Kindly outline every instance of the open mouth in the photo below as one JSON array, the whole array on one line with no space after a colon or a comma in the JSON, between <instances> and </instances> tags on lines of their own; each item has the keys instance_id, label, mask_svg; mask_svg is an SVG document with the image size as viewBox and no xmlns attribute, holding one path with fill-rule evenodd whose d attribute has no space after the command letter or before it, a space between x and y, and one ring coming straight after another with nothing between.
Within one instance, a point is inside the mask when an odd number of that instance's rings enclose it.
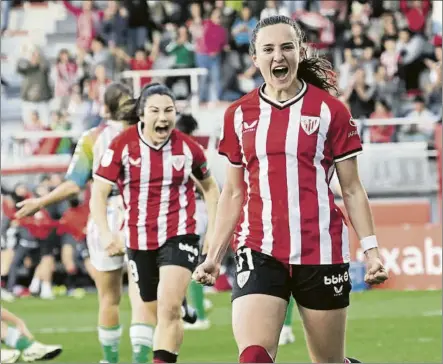
<instances>
[{"instance_id":1,"label":"open mouth","mask_svg":"<svg viewBox=\"0 0 443 364\"><path fill-rule=\"evenodd\" d=\"M156 126L155 129L155 131L158 135L163 136L167 136L169 132L169 126Z\"/></svg>"},{"instance_id":2,"label":"open mouth","mask_svg":"<svg viewBox=\"0 0 443 364\"><path fill-rule=\"evenodd\" d=\"M287 75L289 71L288 67L284 66L279 66L272 69L272 74L278 79L284 79Z\"/></svg>"}]
</instances>

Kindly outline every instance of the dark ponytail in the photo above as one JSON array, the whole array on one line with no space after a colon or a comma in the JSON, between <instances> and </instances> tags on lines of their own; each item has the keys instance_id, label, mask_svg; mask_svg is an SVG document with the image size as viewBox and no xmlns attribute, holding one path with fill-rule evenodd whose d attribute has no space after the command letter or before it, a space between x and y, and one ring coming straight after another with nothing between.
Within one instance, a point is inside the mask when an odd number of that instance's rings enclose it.
<instances>
[{"instance_id":1,"label":"dark ponytail","mask_svg":"<svg viewBox=\"0 0 443 364\"><path fill-rule=\"evenodd\" d=\"M250 43L249 52L251 56L256 55L256 42L258 31L265 27L278 24L288 24L295 30L299 47L302 55L298 67L297 77L304 80L307 83L329 92L333 91L336 95L338 91L335 77L335 73L330 62L326 59L319 56L305 45L305 35L297 23L288 17L280 15L276 15L262 19L257 24L252 34Z\"/></svg>"}]
</instances>

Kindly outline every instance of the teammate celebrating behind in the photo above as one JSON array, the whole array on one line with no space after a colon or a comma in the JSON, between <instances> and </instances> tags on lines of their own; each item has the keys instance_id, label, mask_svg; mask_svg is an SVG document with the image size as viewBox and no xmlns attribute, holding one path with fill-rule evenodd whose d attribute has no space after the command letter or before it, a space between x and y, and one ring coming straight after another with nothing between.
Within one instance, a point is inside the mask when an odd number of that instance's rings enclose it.
<instances>
[{"instance_id":1,"label":"teammate celebrating behind","mask_svg":"<svg viewBox=\"0 0 443 364\"><path fill-rule=\"evenodd\" d=\"M137 284L147 313L157 308L157 325L154 338L154 362L175 363L183 338L183 327L181 321L181 304L199 257L198 236L196 232L195 209L196 204L193 178L199 180L207 207L209 219L208 236L212 236L213 223L219 194L217 185L209 173L202 148L188 136L174 129L176 118L175 99L168 87L158 84L150 84L143 89L136 105L137 112L142 121L131 127L115 138L103 156L100 166L94 176L91 201L91 214L104 240L109 242L109 253L117 255L121 254L121 238L113 234L106 217L106 199L116 182L123 196L125 207L125 238L131 271Z\"/></svg>"},{"instance_id":2,"label":"teammate celebrating behind","mask_svg":"<svg viewBox=\"0 0 443 364\"><path fill-rule=\"evenodd\" d=\"M237 275L233 290L233 330L242 363L272 363L276 357L279 337L291 293L297 303L304 326L307 344L312 362L350 362L344 356L346 316L350 293L348 232L342 215L336 206L328 183L336 167L346 208L364 249L368 268L365 281L373 285L387 280L387 274L380 260L368 198L359 178L356 157L362 150L361 142L354 122L344 105L327 92L336 88L329 80L332 71L328 62L319 58L308 56L301 30L292 19L282 16L273 16L259 21L252 35L250 52L266 83L231 105L226 112L219 152L230 160L226 179L218 207L216 224L206 261L195 270L194 279L205 284L213 284L219 273L220 264L235 230L234 248L237 253Z\"/></svg>"}]
</instances>

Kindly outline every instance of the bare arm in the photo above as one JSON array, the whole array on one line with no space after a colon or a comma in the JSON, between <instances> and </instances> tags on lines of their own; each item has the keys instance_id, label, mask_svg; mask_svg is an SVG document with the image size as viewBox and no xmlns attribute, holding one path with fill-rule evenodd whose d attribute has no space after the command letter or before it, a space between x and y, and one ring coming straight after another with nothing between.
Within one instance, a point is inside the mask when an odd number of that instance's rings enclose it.
<instances>
[{"instance_id":1,"label":"bare arm","mask_svg":"<svg viewBox=\"0 0 443 364\"><path fill-rule=\"evenodd\" d=\"M217 209L217 205L220 197L220 192L217 184L214 178L212 176L200 181L197 180L196 183L200 191L202 192L206 206L208 217L208 225L202 250L203 254L207 254L209 245L209 243L213 238L215 223Z\"/></svg>"},{"instance_id":2,"label":"bare arm","mask_svg":"<svg viewBox=\"0 0 443 364\"><path fill-rule=\"evenodd\" d=\"M16 218L21 218L32 215L41 209L52 204L62 201L71 196L79 193L81 189L75 182L71 180L67 180L58 186L52 191L46 195L38 198L30 198L18 203L17 207L21 209L17 211L15 215Z\"/></svg>"},{"instance_id":3,"label":"bare arm","mask_svg":"<svg viewBox=\"0 0 443 364\"><path fill-rule=\"evenodd\" d=\"M358 172L357 159L353 157L337 163L336 167L342 193L343 200L352 224L360 240L361 239L375 234L375 230L371 210L366 192L360 180Z\"/></svg>"},{"instance_id":4,"label":"bare arm","mask_svg":"<svg viewBox=\"0 0 443 364\"><path fill-rule=\"evenodd\" d=\"M208 248L208 258L215 262L216 264L220 264L227 250L236 225L239 219L244 199L243 177L244 173L243 168L235 167L230 164L227 168L225 184L221 193L217 209L214 230L211 238L211 242Z\"/></svg>"}]
</instances>

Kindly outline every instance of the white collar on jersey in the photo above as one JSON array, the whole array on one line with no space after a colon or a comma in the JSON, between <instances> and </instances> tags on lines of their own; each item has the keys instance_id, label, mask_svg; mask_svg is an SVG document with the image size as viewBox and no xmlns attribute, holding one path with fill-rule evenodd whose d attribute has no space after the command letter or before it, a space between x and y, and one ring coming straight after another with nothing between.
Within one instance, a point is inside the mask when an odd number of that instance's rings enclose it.
<instances>
[{"instance_id":1,"label":"white collar on jersey","mask_svg":"<svg viewBox=\"0 0 443 364\"><path fill-rule=\"evenodd\" d=\"M265 90L266 83L263 84L259 89L259 94L262 99L268 103L276 107L277 108L282 109L293 104L298 101L303 97L307 90L307 85L305 81L301 79L300 80L302 84L301 90L292 98L283 102L280 102L272 99L264 93L264 88Z\"/></svg>"},{"instance_id":2,"label":"white collar on jersey","mask_svg":"<svg viewBox=\"0 0 443 364\"><path fill-rule=\"evenodd\" d=\"M159 150L162 148L169 142L170 138L170 137L163 143L158 145L154 145L150 142L144 137L142 127L144 123L140 121L140 122L137 123L137 129L139 137L142 141L145 144L149 147L155 150Z\"/></svg>"}]
</instances>

